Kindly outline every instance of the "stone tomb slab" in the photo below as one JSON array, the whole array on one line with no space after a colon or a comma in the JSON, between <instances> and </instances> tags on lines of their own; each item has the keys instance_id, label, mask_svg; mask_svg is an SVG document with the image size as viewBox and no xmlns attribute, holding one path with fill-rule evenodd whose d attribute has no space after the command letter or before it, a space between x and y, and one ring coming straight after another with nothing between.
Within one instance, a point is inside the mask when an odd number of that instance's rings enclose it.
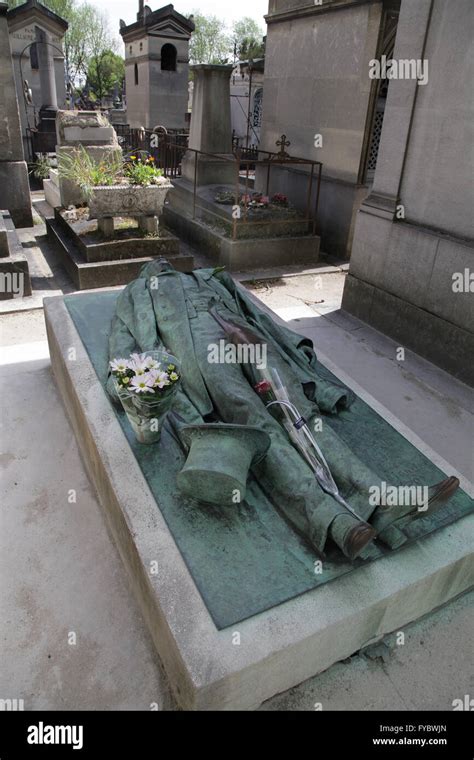
<instances>
[{"instance_id":1,"label":"stone tomb slab","mask_svg":"<svg viewBox=\"0 0 474 760\"><path fill-rule=\"evenodd\" d=\"M170 477L161 479L160 488L144 475L146 468L168 470L181 466L179 461L173 463L170 442L164 430L161 449L136 445L121 416L110 403L103 386L108 361L103 347L101 359L97 347L106 341L117 292L45 299L45 312L53 370L85 461L152 636L165 667L178 703L185 709L252 709L264 700L307 679L387 633L397 630L472 587L473 576L470 534L473 526L472 501L461 491L456 497L456 515L447 510L439 527L418 541L416 531L423 535L419 520L410 545L368 563L328 569L330 582L323 583L314 573L315 554L290 532L275 511L249 509L246 522L258 527L256 533L229 515L221 534L207 531L207 554L202 549L206 535L199 526L204 512L176 496ZM406 440L408 462L416 457L436 474L440 472ZM68 350L76 348L76 361L68 361ZM206 518L217 524L223 521L208 514ZM259 530L262 546L253 543ZM152 562L157 562L158 572L151 573ZM379 417L382 425L400 435Z\"/></svg>"},{"instance_id":2,"label":"stone tomb slab","mask_svg":"<svg viewBox=\"0 0 474 760\"><path fill-rule=\"evenodd\" d=\"M217 193L225 191L233 192L236 188L225 185L210 185L197 188L196 207L196 217L193 219L194 191L192 183L182 178L173 180L174 190L164 208L163 217L164 223L181 238L201 250L218 265L225 266L231 271L274 267L298 263L314 266L319 259L320 239L318 235L307 234L309 224L293 219L267 219L261 224L255 225L243 223L238 225L238 238L234 240L232 236L232 205L219 204L214 200ZM254 214L253 218L263 221L265 217ZM240 193L246 189L241 184Z\"/></svg>"}]
</instances>

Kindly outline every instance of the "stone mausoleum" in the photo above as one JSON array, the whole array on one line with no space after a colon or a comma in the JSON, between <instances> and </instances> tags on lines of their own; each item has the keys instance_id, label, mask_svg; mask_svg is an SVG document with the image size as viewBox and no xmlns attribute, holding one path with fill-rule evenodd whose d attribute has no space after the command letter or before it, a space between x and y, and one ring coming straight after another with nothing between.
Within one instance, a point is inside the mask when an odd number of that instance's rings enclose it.
<instances>
[{"instance_id":1,"label":"stone mausoleum","mask_svg":"<svg viewBox=\"0 0 474 760\"><path fill-rule=\"evenodd\" d=\"M473 226L472 153L474 106L472 94L472 0L416 0L402 0L394 53L394 60L426 60L428 67L428 83L422 86L413 79L395 79L390 82L376 170L372 188L357 214L350 267L342 304L343 308L468 383L474 385L474 321Z\"/></svg>"},{"instance_id":2,"label":"stone mausoleum","mask_svg":"<svg viewBox=\"0 0 474 760\"><path fill-rule=\"evenodd\" d=\"M370 79L368 75L370 61L393 51L400 0L323 0L311 4L306 0L270 0L266 20L268 24L265 59L265 89L260 148L271 152L283 132L290 141L289 153L322 162L324 166L318 215L323 250L345 258L350 256L356 214L363 199L368 195L373 179L384 114L387 84L385 80ZM293 202L302 207L306 204L306 171L300 167L287 167L274 173L275 188L286 193ZM266 180L261 176L259 190Z\"/></svg>"},{"instance_id":3,"label":"stone mausoleum","mask_svg":"<svg viewBox=\"0 0 474 760\"><path fill-rule=\"evenodd\" d=\"M22 4L9 10L7 14L8 26L15 78L25 156L32 160L32 146L35 152L54 152L55 138L55 119L57 110L66 108L66 87L63 42L68 26L66 21L37 0L27 0Z\"/></svg>"},{"instance_id":4,"label":"stone mausoleum","mask_svg":"<svg viewBox=\"0 0 474 760\"><path fill-rule=\"evenodd\" d=\"M473 205L471 156L473 113L470 62L472 0L325 0L311 6L304 0L270 0L265 65L265 96L260 148L271 150L282 131L289 137L291 154L322 160L323 168L318 220L322 251L351 259L342 307L463 380L474 384L472 367L466 365L465 356L474 354L472 293ZM273 179L295 204L304 204L305 168L288 166L276 169ZM266 177L257 174L257 189L261 189ZM380 63L378 75L370 76L374 63ZM382 61L394 61L389 74ZM464 281L464 287L455 286L455 279Z\"/></svg>"},{"instance_id":5,"label":"stone mausoleum","mask_svg":"<svg viewBox=\"0 0 474 760\"><path fill-rule=\"evenodd\" d=\"M21 136L18 103L13 70L7 20L8 6L0 1L0 159L0 210L9 210L14 225L20 227L33 225L27 166L25 159Z\"/></svg>"},{"instance_id":6,"label":"stone mausoleum","mask_svg":"<svg viewBox=\"0 0 474 760\"><path fill-rule=\"evenodd\" d=\"M140 0L137 21L129 25L122 21L120 31L125 47L125 64L128 123L135 128L143 127L150 128L160 125L170 129L184 129L187 124L188 102L189 54L189 40L195 27L193 21L179 14L171 4L153 12Z\"/></svg>"}]
</instances>

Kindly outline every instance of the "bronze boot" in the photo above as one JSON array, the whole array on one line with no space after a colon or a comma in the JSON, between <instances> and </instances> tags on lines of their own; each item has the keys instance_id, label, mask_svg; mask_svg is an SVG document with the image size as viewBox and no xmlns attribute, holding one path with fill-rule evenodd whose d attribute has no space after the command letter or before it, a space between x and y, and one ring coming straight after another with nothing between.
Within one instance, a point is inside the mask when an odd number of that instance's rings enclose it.
<instances>
[{"instance_id":1,"label":"bronze boot","mask_svg":"<svg viewBox=\"0 0 474 760\"><path fill-rule=\"evenodd\" d=\"M352 560L358 557L362 551L375 537L377 535L375 530L369 524L359 524L350 530L344 545L344 553Z\"/></svg>"},{"instance_id":2,"label":"bronze boot","mask_svg":"<svg viewBox=\"0 0 474 760\"><path fill-rule=\"evenodd\" d=\"M428 509L424 512L419 510L416 516L421 517L426 514L431 514L448 501L451 496L455 493L461 483L458 478L454 476L450 476L439 483L429 487L428 490Z\"/></svg>"}]
</instances>

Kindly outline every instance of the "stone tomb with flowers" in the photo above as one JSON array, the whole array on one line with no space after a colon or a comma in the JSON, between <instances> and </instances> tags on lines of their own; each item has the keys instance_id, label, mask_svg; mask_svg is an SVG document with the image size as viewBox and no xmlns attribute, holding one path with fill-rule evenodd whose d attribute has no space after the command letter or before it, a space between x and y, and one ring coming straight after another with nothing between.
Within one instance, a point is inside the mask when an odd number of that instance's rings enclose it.
<instances>
[{"instance_id":1,"label":"stone tomb with flowers","mask_svg":"<svg viewBox=\"0 0 474 760\"><path fill-rule=\"evenodd\" d=\"M154 159L143 151L123 157L115 132L103 115L95 112L59 112L57 117L58 167L45 184L46 199L54 209L47 221L48 233L55 242L65 268L78 290L126 284L137 276L142 266L154 257L166 255L176 269L184 271L193 268L193 256L180 255L178 238L159 222L166 199L173 186L154 165Z\"/></svg>"},{"instance_id":2,"label":"stone tomb with flowers","mask_svg":"<svg viewBox=\"0 0 474 760\"><path fill-rule=\"evenodd\" d=\"M256 175L258 193L251 191L246 171L242 176L242 169L249 166L232 152L230 78L232 66L200 64L192 67L194 72L193 106L189 140L189 148L182 161L182 177L173 180L174 190L164 211L164 219L167 225L183 239L200 248L219 265L223 265L232 271L298 264L315 265L319 257L320 238L315 232L317 181L310 182L310 161L290 157L286 150L289 143L284 134L277 143L280 153L259 153L256 163L260 170ZM273 185L270 175L272 166L283 161L308 175L308 209L304 211L295 208L291 198L280 192L283 188Z\"/></svg>"},{"instance_id":3,"label":"stone tomb with flowers","mask_svg":"<svg viewBox=\"0 0 474 760\"><path fill-rule=\"evenodd\" d=\"M184 177L173 181L174 191L169 203L164 210L164 220L167 226L189 243L199 248L214 260L216 264L225 266L231 271L266 268L291 264L314 265L319 261L320 237L308 231L310 224L301 212L294 208L290 198L279 193L269 194L249 191L241 184L238 189L228 184L218 183L199 186L194 190L192 181ZM238 217L235 226L234 221L236 213ZM197 199L194 205L194 193Z\"/></svg>"}]
</instances>

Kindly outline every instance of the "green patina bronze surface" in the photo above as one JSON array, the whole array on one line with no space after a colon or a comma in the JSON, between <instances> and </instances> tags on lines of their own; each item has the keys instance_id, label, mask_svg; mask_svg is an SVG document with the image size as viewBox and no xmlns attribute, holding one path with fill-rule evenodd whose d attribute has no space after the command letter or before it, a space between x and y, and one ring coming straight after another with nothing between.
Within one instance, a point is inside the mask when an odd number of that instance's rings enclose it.
<instances>
[{"instance_id":1,"label":"green patina bronze surface","mask_svg":"<svg viewBox=\"0 0 474 760\"><path fill-rule=\"evenodd\" d=\"M351 571L360 563L351 564L340 555L330 554L323 564L323 573L315 574L314 564L317 557L311 546L292 529L270 500L253 474L249 477L245 503L223 507L207 505L183 497L175 484L186 457L173 429L166 423L159 446L143 446L137 443L122 410L114 408L120 423L162 513L217 627L221 629L265 610ZM350 407L324 416L325 428L332 432L331 442L337 439L352 451L355 459L382 481L395 485L435 483L443 479L444 474L364 402L357 397ZM65 302L101 382L105 387L107 382L111 323L116 311L118 292L66 296ZM404 535L411 542L447 525L474 510L474 501L459 490L446 506L435 514L402 524ZM331 402L332 384L338 380L318 362L318 376L328 382L320 384L329 406ZM377 559L390 550L379 543L370 550L369 561ZM141 317L147 319L144 301Z\"/></svg>"},{"instance_id":2,"label":"green patina bronze surface","mask_svg":"<svg viewBox=\"0 0 474 760\"><path fill-rule=\"evenodd\" d=\"M269 449L271 441L265 432L248 426L224 425L218 423L184 427L181 432L185 445L189 447L189 452L185 465L177 478L177 484L183 494L207 503L233 506L245 499L247 478L252 462L263 458Z\"/></svg>"}]
</instances>

